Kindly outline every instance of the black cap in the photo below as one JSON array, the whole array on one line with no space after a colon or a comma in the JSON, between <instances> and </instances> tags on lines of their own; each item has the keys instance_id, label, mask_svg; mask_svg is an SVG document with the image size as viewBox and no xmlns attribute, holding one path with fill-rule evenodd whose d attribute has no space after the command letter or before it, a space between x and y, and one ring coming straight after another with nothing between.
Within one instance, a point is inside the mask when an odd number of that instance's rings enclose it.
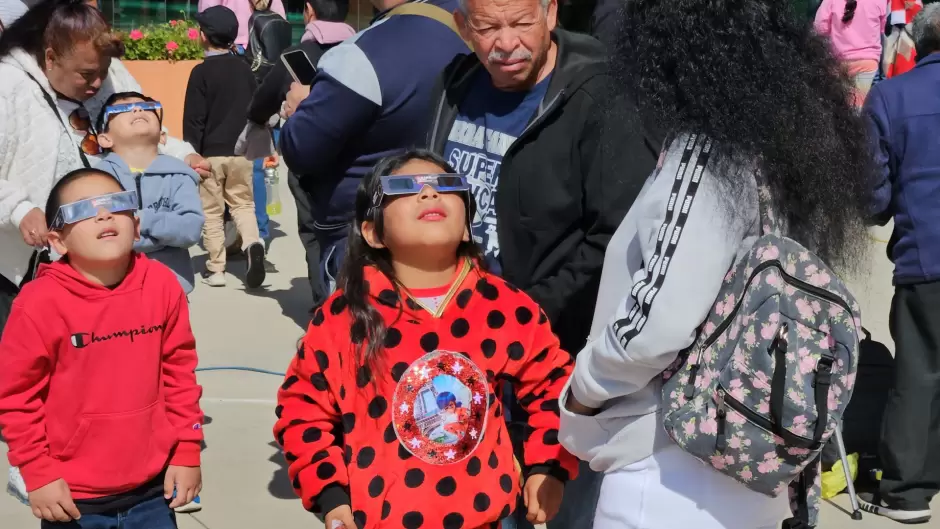
<instances>
[{"instance_id":1,"label":"black cap","mask_svg":"<svg viewBox=\"0 0 940 529\"><path fill-rule=\"evenodd\" d=\"M194 17L199 24L202 31L213 45L223 47L231 46L236 40L238 33L238 21L234 12L230 9L220 5L210 7L201 12L197 13Z\"/></svg>"}]
</instances>

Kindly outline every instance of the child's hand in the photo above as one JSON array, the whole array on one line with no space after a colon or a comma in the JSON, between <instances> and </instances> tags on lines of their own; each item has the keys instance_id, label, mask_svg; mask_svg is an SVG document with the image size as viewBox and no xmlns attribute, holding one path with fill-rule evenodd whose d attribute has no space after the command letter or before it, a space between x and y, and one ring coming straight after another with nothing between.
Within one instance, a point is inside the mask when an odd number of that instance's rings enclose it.
<instances>
[{"instance_id":1,"label":"child's hand","mask_svg":"<svg viewBox=\"0 0 940 529\"><path fill-rule=\"evenodd\" d=\"M536 524L542 524L552 519L557 515L564 492L564 484L552 476L540 474L536 474L528 477L524 486L524 502L528 510L527 515L527 520Z\"/></svg>"},{"instance_id":2,"label":"child's hand","mask_svg":"<svg viewBox=\"0 0 940 529\"><path fill-rule=\"evenodd\" d=\"M68 484L62 479L58 479L29 493L28 500L34 516L43 520L51 522L66 522L79 519L81 515L73 501Z\"/></svg>"},{"instance_id":3,"label":"child's hand","mask_svg":"<svg viewBox=\"0 0 940 529\"><path fill-rule=\"evenodd\" d=\"M325 515L325 529L332 529L341 528L350 529L356 529L357 527L352 514L351 507L348 505L340 505Z\"/></svg>"},{"instance_id":4,"label":"child's hand","mask_svg":"<svg viewBox=\"0 0 940 529\"><path fill-rule=\"evenodd\" d=\"M200 493L202 486L201 467L188 467L169 465L165 474L164 489L164 496L166 500L173 499L169 506L175 508L190 503ZM177 495L173 498L174 487Z\"/></svg>"}]
</instances>

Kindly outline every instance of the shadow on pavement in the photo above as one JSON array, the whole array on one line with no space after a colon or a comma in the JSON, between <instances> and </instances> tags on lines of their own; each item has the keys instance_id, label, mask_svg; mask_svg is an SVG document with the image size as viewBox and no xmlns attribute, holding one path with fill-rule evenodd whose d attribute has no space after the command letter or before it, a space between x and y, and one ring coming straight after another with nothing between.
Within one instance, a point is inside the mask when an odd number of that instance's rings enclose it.
<instances>
[{"instance_id":1,"label":"shadow on pavement","mask_svg":"<svg viewBox=\"0 0 940 529\"><path fill-rule=\"evenodd\" d=\"M276 463L279 467L274 473L268 486L269 493L276 498L289 500L298 499L293 490L288 474L287 464L279 445L274 440L268 444L278 450L271 456L270 461Z\"/></svg>"},{"instance_id":2,"label":"shadow on pavement","mask_svg":"<svg viewBox=\"0 0 940 529\"><path fill-rule=\"evenodd\" d=\"M249 295L273 299L278 302L283 314L295 322L302 330L306 330L310 320L310 313L312 306L312 296L309 283L305 277L291 278L289 289L269 290L267 286L256 289L245 289Z\"/></svg>"}]
</instances>

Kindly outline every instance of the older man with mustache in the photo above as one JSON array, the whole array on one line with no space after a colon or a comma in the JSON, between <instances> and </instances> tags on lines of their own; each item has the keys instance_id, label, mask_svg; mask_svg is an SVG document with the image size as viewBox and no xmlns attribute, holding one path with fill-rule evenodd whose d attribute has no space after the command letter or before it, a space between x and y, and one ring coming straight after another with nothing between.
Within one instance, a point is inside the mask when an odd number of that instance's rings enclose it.
<instances>
[{"instance_id":1,"label":"older man with mustache","mask_svg":"<svg viewBox=\"0 0 940 529\"><path fill-rule=\"evenodd\" d=\"M432 119L429 140L430 149L443 155L470 183L478 206L472 224L473 238L483 249L490 267L539 302L566 351L581 351L589 333L606 245L656 163L660 142L633 118L635 106L613 104L604 46L594 38L557 29L557 0L461 0L454 17L464 39L472 45L473 54L459 56L444 70L432 102ZM560 514L549 528L591 528L598 481L585 465L577 484L567 487ZM517 447L525 435L527 418L508 391L503 400ZM560 468L525 467L524 454L519 455L527 473L548 473L564 480L570 477ZM516 516L519 526L546 521L522 510ZM628 110L614 115L607 114L614 107Z\"/></svg>"}]
</instances>

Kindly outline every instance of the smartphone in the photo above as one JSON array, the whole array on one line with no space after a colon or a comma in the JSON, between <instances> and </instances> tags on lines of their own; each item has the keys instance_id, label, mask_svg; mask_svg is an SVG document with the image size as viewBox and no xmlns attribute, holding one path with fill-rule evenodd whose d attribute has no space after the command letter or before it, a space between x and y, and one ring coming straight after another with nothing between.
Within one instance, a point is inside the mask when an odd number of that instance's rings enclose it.
<instances>
[{"instance_id":1,"label":"smartphone","mask_svg":"<svg viewBox=\"0 0 940 529\"><path fill-rule=\"evenodd\" d=\"M295 81L304 85L310 85L318 71L304 51L299 49L284 53L280 56L282 61Z\"/></svg>"}]
</instances>

